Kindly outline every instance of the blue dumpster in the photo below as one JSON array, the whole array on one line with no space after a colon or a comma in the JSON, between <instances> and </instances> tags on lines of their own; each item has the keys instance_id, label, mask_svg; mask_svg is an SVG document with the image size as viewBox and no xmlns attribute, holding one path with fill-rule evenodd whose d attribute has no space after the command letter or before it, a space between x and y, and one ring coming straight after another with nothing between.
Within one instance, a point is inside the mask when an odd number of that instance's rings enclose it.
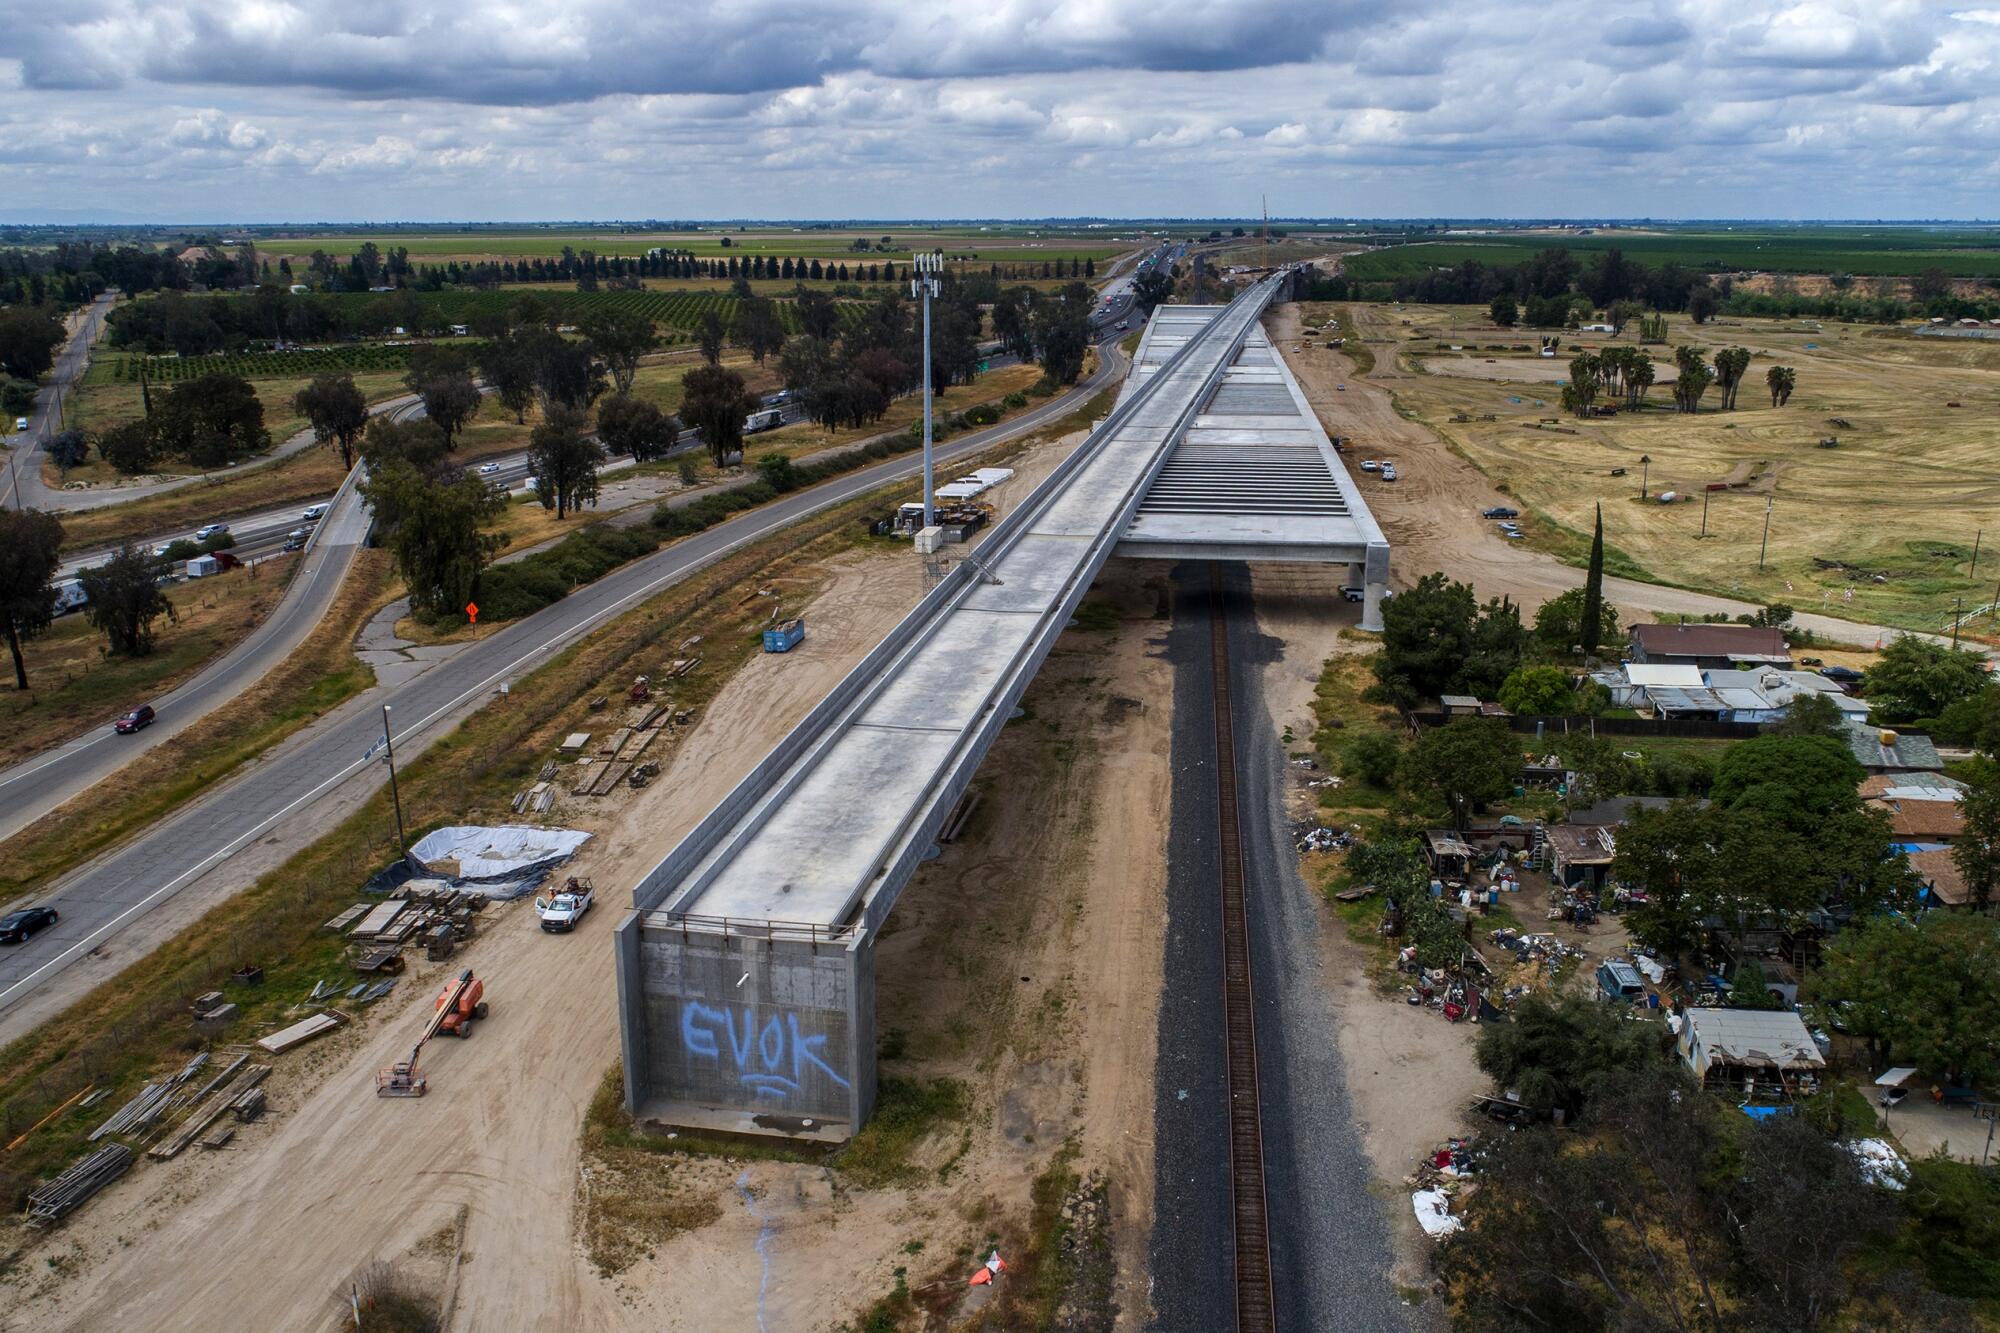
<instances>
[{"instance_id":1,"label":"blue dumpster","mask_svg":"<svg viewBox=\"0 0 2000 1333\"><path fill-rule=\"evenodd\" d=\"M763 633L763 648L766 653L783 653L789 651L802 641L804 634L804 623L802 618L794 618L768 628Z\"/></svg>"}]
</instances>

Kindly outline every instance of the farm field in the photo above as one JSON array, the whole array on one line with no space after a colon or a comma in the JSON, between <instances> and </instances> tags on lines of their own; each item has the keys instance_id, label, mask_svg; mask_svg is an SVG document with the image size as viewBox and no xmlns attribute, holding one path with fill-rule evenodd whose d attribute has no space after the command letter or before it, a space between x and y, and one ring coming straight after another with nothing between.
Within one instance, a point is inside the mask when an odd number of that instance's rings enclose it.
<instances>
[{"instance_id":1,"label":"farm field","mask_svg":"<svg viewBox=\"0 0 2000 1333\"><path fill-rule=\"evenodd\" d=\"M1523 264L1537 249L1558 248L1576 251L1584 263L1597 252L1617 247L1627 259L1654 266L1670 262L1708 271L1754 270L1806 274L1845 272L1865 276L1911 276L1935 266L1961 278L2000 275L2000 230L1928 230L1916 228L1817 228L1758 231L1604 231L1585 236L1563 233L1512 232L1396 245L1349 257L1344 270L1364 281L1394 279L1475 260L1491 265Z\"/></svg>"},{"instance_id":2,"label":"farm field","mask_svg":"<svg viewBox=\"0 0 2000 1333\"><path fill-rule=\"evenodd\" d=\"M1518 331L1495 329L1472 307L1355 305L1349 308L1377 363L1369 378L1392 391L1397 411L1429 428L1523 503L1530 540L1581 564L1596 508L1602 504L1611 572L1860 620L1934 631L1948 626L1959 598L1968 612L1967 632L1995 633L1996 587L2000 587L2000 460L1991 423L2000 404L2000 345L1925 340L1857 325L1726 319L1698 328L1674 316L1662 357L1675 345L1744 346L1754 353L1734 412L1721 412L1712 388L1694 417L1672 411L1670 383L1655 384L1646 411L1584 421L1562 415L1555 383L1530 383L1550 365L1531 354L1472 349L1477 345L1520 342ZM1796 368L1797 390L1786 407L1772 408L1763 375L1773 363ZM1609 343L1594 336L1564 341L1561 363L1575 350ZM1463 372L1504 373L1518 368L1521 384L1469 377ZM1771 517L1764 569L1757 568L1768 502ZM1664 506L1655 497L1669 489L1692 499ZM1435 349L1439 340L1468 346L1459 354ZM1642 475L1653 500L1639 496Z\"/></svg>"},{"instance_id":3,"label":"farm field","mask_svg":"<svg viewBox=\"0 0 2000 1333\"><path fill-rule=\"evenodd\" d=\"M950 253L1004 261L1107 258L1136 247L1132 237L1026 228L849 229L829 230L782 227L714 228L697 231L633 231L614 229L502 229L260 234L250 231L261 257L309 259L315 249L345 257L370 240L383 249L405 247L413 260L433 262L556 256L566 247L611 256L636 256L656 247L712 257L740 254L822 258L904 258L916 251L940 248ZM878 246L885 235L891 240L887 249L858 251L854 243L865 239Z\"/></svg>"}]
</instances>

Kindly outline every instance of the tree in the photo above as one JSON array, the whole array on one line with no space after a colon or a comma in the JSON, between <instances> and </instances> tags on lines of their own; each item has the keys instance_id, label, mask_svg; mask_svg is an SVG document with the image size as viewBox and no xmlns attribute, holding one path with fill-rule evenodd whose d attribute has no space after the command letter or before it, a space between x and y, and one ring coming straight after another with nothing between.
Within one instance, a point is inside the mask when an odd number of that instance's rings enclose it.
<instances>
[{"instance_id":1,"label":"tree","mask_svg":"<svg viewBox=\"0 0 2000 1333\"><path fill-rule=\"evenodd\" d=\"M1718 805L1732 809L1758 809L1801 834L1812 834L1823 819L1858 806L1857 786L1867 774L1842 740L1822 735L1780 735L1768 733L1730 746L1719 759L1712 797Z\"/></svg>"},{"instance_id":2,"label":"tree","mask_svg":"<svg viewBox=\"0 0 2000 1333\"><path fill-rule=\"evenodd\" d=\"M1945 300L1954 294L1954 281L1950 273L1939 267L1934 266L1925 269L1911 280L1911 290L1913 298L1922 303Z\"/></svg>"},{"instance_id":3,"label":"tree","mask_svg":"<svg viewBox=\"0 0 2000 1333\"><path fill-rule=\"evenodd\" d=\"M1513 296L1503 293L1494 297L1489 306L1489 316L1494 324L1503 328L1511 328L1516 324L1519 317L1519 308Z\"/></svg>"},{"instance_id":4,"label":"tree","mask_svg":"<svg viewBox=\"0 0 2000 1333\"><path fill-rule=\"evenodd\" d=\"M1523 1104L1544 1111L1560 1110L1572 1119L1582 1113L1591 1097L1615 1074L1640 1070L1663 1060L1661 1033L1654 1025L1630 1023L1618 1009L1574 993L1556 996L1532 992L1511 1009L1507 1023L1481 1025L1475 1049L1476 1064L1500 1087L1517 1091Z\"/></svg>"},{"instance_id":5,"label":"tree","mask_svg":"<svg viewBox=\"0 0 2000 1333\"><path fill-rule=\"evenodd\" d=\"M1602 365L1598 356L1591 353L1578 353L1569 362L1569 381L1564 385L1563 401L1566 407L1580 417L1589 415L1597 397L1601 381Z\"/></svg>"},{"instance_id":6,"label":"tree","mask_svg":"<svg viewBox=\"0 0 2000 1333\"><path fill-rule=\"evenodd\" d=\"M505 499L475 476L462 474L445 481L425 476L406 463L396 462L371 475L365 491L378 513L396 516L387 543L409 592L413 613L426 620L459 615L473 597L484 562L499 548L500 540L484 530L504 508Z\"/></svg>"},{"instance_id":7,"label":"tree","mask_svg":"<svg viewBox=\"0 0 2000 1333\"><path fill-rule=\"evenodd\" d=\"M1965 882L1972 905L1983 912L1993 901L1996 888L2000 888L2000 763L1984 755L1968 765L1964 775L1967 785L1959 806L1965 829L1952 847L1953 859Z\"/></svg>"},{"instance_id":8,"label":"tree","mask_svg":"<svg viewBox=\"0 0 2000 1333\"><path fill-rule=\"evenodd\" d=\"M604 368L588 344L569 340L552 331L538 331L530 335L530 348L537 392L544 411L557 404L586 409L606 388Z\"/></svg>"},{"instance_id":9,"label":"tree","mask_svg":"<svg viewBox=\"0 0 2000 1333\"><path fill-rule=\"evenodd\" d=\"M1783 406L1788 400L1795 388L1796 380L1796 372L1794 368L1774 365L1767 370L1766 382L1770 392L1773 407Z\"/></svg>"},{"instance_id":10,"label":"tree","mask_svg":"<svg viewBox=\"0 0 2000 1333\"><path fill-rule=\"evenodd\" d=\"M1702 324L1715 315L1720 307L1720 302L1712 288L1704 285L1693 289L1688 295L1687 307L1690 317L1695 324Z\"/></svg>"},{"instance_id":11,"label":"tree","mask_svg":"<svg viewBox=\"0 0 2000 1333\"><path fill-rule=\"evenodd\" d=\"M111 653L135 657L149 655L153 645L152 624L163 614L170 622L177 619L176 609L158 584L163 565L143 547L126 542L104 564L81 571L79 579L87 600L87 615L94 626L106 635Z\"/></svg>"},{"instance_id":12,"label":"tree","mask_svg":"<svg viewBox=\"0 0 2000 1333\"><path fill-rule=\"evenodd\" d=\"M1852 1152L1827 1137L1804 1116L1778 1116L1755 1122L1744 1132L1740 1146L1741 1170L1729 1199L1730 1210L1742 1223L1735 1233L1753 1281L1744 1284L1755 1327L1810 1330L1828 1325L1848 1293L1850 1259L1896 1224L1896 1211L1885 1192L1867 1183ZM1937 1329L1937 1322L1920 1319L1913 1326Z\"/></svg>"},{"instance_id":13,"label":"tree","mask_svg":"<svg viewBox=\"0 0 2000 1333\"><path fill-rule=\"evenodd\" d=\"M774 302L762 297L745 300L740 303L735 336L760 367L769 355L779 350L785 343L785 332Z\"/></svg>"},{"instance_id":14,"label":"tree","mask_svg":"<svg viewBox=\"0 0 2000 1333\"><path fill-rule=\"evenodd\" d=\"M1698 943L1702 923L1717 900L1723 876L1710 820L1695 800L1687 798L1658 809L1635 808L1617 836L1612 878L1644 889L1648 900L1627 914L1628 927L1640 940L1676 956Z\"/></svg>"},{"instance_id":15,"label":"tree","mask_svg":"<svg viewBox=\"0 0 2000 1333\"><path fill-rule=\"evenodd\" d=\"M1374 671L1387 690L1402 704L1411 705L1449 691L1471 650L1476 604L1471 588L1436 572L1423 576L1416 585L1382 604L1383 648L1374 661Z\"/></svg>"},{"instance_id":16,"label":"tree","mask_svg":"<svg viewBox=\"0 0 2000 1333\"><path fill-rule=\"evenodd\" d=\"M1533 716L1565 716L1578 712L1578 698L1563 669L1552 666L1518 667L1510 673L1498 691L1498 702L1512 714Z\"/></svg>"},{"instance_id":17,"label":"tree","mask_svg":"<svg viewBox=\"0 0 2000 1333\"><path fill-rule=\"evenodd\" d=\"M150 422L142 418L122 422L100 432L98 446L101 458L125 475L138 475L151 471L156 461L156 443Z\"/></svg>"},{"instance_id":18,"label":"tree","mask_svg":"<svg viewBox=\"0 0 2000 1333\"><path fill-rule=\"evenodd\" d=\"M1884 915L1851 926L1828 944L1822 968L1811 981L1814 996L1837 1005L1849 1029L1873 1042L1880 1057L1898 1056L1925 1070L1968 1079L1986 1073L2000 1056L2000 1028L1992 1017L2000 1003L2000 919L1984 914L1931 912L1915 923Z\"/></svg>"},{"instance_id":19,"label":"tree","mask_svg":"<svg viewBox=\"0 0 2000 1333\"><path fill-rule=\"evenodd\" d=\"M1734 410L1738 391L1751 359L1751 353L1743 347L1724 348L1716 354L1715 363L1716 382L1722 391L1721 405L1723 410Z\"/></svg>"},{"instance_id":20,"label":"tree","mask_svg":"<svg viewBox=\"0 0 2000 1333\"><path fill-rule=\"evenodd\" d=\"M703 312L698 322L696 333L696 339L701 356L710 367L718 366L724 349L726 329L718 313L711 309Z\"/></svg>"},{"instance_id":21,"label":"tree","mask_svg":"<svg viewBox=\"0 0 2000 1333\"><path fill-rule=\"evenodd\" d=\"M1604 559L1603 526L1600 503L1596 508L1595 524L1578 622L1579 643L1586 657L1594 656L1599 648L1603 622L1603 593Z\"/></svg>"},{"instance_id":22,"label":"tree","mask_svg":"<svg viewBox=\"0 0 2000 1333\"><path fill-rule=\"evenodd\" d=\"M11 653L19 691L30 688L21 643L43 632L53 622L56 593L54 581L61 564L62 525L56 516L36 510L0 510L0 621Z\"/></svg>"},{"instance_id":23,"label":"tree","mask_svg":"<svg viewBox=\"0 0 2000 1333\"><path fill-rule=\"evenodd\" d=\"M448 455L442 432L436 423L424 418L397 420L386 413L372 419L360 449L361 455L371 472L381 472L396 463L406 464L422 477L436 478L444 470ZM394 519L381 514L378 509L378 518L383 521L385 529L394 525Z\"/></svg>"},{"instance_id":24,"label":"tree","mask_svg":"<svg viewBox=\"0 0 2000 1333\"><path fill-rule=\"evenodd\" d=\"M1091 342L1090 318L1092 294L1080 284L1070 284L1055 299L1038 302L1032 320L1038 360L1049 380L1061 384L1074 384L1080 375Z\"/></svg>"},{"instance_id":25,"label":"tree","mask_svg":"<svg viewBox=\"0 0 2000 1333\"><path fill-rule=\"evenodd\" d=\"M690 428L700 432L712 460L718 468L726 466L730 455L741 451L745 416L761 407L760 399L746 391L744 378L736 372L712 365L704 365L688 372L684 378L680 417Z\"/></svg>"},{"instance_id":26,"label":"tree","mask_svg":"<svg viewBox=\"0 0 2000 1333\"><path fill-rule=\"evenodd\" d=\"M478 413L481 395L469 371L460 369L439 372L420 379L413 373L407 381L423 402L426 417L442 431L447 451L454 447L457 436Z\"/></svg>"},{"instance_id":27,"label":"tree","mask_svg":"<svg viewBox=\"0 0 2000 1333\"><path fill-rule=\"evenodd\" d=\"M0 310L0 370L24 380L33 381L53 368L57 348L61 346L65 336L61 323L51 315L41 310L25 307Z\"/></svg>"},{"instance_id":28,"label":"tree","mask_svg":"<svg viewBox=\"0 0 2000 1333\"><path fill-rule=\"evenodd\" d=\"M1580 648L1584 638L1582 626L1587 594L1585 587L1571 589L1544 603L1536 613L1533 632L1547 652L1566 655ZM1598 627L1595 641L1598 646L1617 641L1619 633L1619 615L1617 607L1600 601L1596 618Z\"/></svg>"},{"instance_id":29,"label":"tree","mask_svg":"<svg viewBox=\"0 0 2000 1333\"><path fill-rule=\"evenodd\" d=\"M1522 752L1505 725L1496 718L1459 718L1425 731L1404 754L1400 775L1405 787L1440 797L1452 812L1455 827L1465 828L1473 808L1507 796L1519 777Z\"/></svg>"},{"instance_id":30,"label":"tree","mask_svg":"<svg viewBox=\"0 0 2000 1333\"><path fill-rule=\"evenodd\" d=\"M1872 708L1872 715L1883 722L1896 723L1936 717L1952 704L1977 694L1989 680L1979 654L1909 635L1900 635L1884 650L1876 663L1867 670L1862 689Z\"/></svg>"},{"instance_id":31,"label":"tree","mask_svg":"<svg viewBox=\"0 0 2000 1333\"><path fill-rule=\"evenodd\" d=\"M598 436L612 453L629 455L641 462L664 455L677 443L678 423L649 401L622 394L605 399L597 408Z\"/></svg>"},{"instance_id":32,"label":"tree","mask_svg":"<svg viewBox=\"0 0 2000 1333\"><path fill-rule=\"evenodd\" d=\"M264 421L263 406L249 382L238 375L212 373L178 384L161 399L152 419L155 442L165 454L181 457L198 467L222 467L271 447Z\"/></svg>"},{"instance_id":33,"label":"tree","mask_svg":"<svg viewBox=\"0 0 2000 1333\"><path fill-rule=\"evenodd\" d=\"M624 307L599 307L579 321L579 329L595 354L607 368L617 393L631 394L639 364L644 355L659 345L653 322L649 317Z\"/></svg>"},{"instance_id":34,"label":"tree","mask_svg":"<svg viewBox=\"0 0 2000 1333\"><path fill-rule=\"evenodd\" d=\"M1132 290L1135 306L1142 317L1149 317L1154 310L1171 296L1173 288L1173 278L1156 265L1141 274L1133 281Z\"/></svg>"},{"instance_id":35,"label":"tree","mask_svg":"<svg viewBox=\"0 0 2000 1333\"><path fill-rule=\"evenodd\" d=\"M89 446L89 438L83 431L71 428L59 432L45 444L45 453L62 474L86 462Z\"/></svg>"},{"instance_id":36,"label":"tree","mask_svg":"<svg viewBox=\"0 0 2000 1333\"><path fill-rule=\"evenodd\" d=\"M839 326L839 310L831 296L821 291L801 286L796 289L793 301L795 313L805 336L826 341L833 338Z\"/></svg>"},{"instance_id":37,"label":"tree","mask_svg":"<svg viewBox=\"0 0 2000 1333\"><path fill-rule=\"evenodd\" d=\"M1844 714L1830 695L1817 692L1805 692L1797 696L1784 709L1779 719L1770 727L1769 734L1792 736L1817 736L1839 739L1844 731Z\"/></svg>"},{"instance_id":38,"label":"tree","mask_svg":"<svg viewBox=\"0 0 2000 1333\"><path fill-rule=\"evenodd\" d=\"M525 424L525 410L534 403L537 389L537 366L536 339L530 334L508 333L489 341L479 354L479 366L482 376L505 408L515 414L517 424Z\"/></svg>"},{"instance_id":39,"label":"tree","mask_svg":"<svg viewBox=\"0 0 2000 1333\"><path fill-rule=\"evenodd\" d=\"M1700 348L1689 346L1677 347L1675 353L1678 370L1674 391L1674 398L1678 411L1691 414L1698 411L1700 401L1714 381L1715 375L1705 362Z\"/></svg>"},{"instance_id":40,"label":"tree","mask_svg":"<svg viewBox=\"0 0 2000 1333\"><path fill-rule=\"evenodd\" d=\"M598 468L605 458L602 447L587 435L584 414L574 407L556 406L532 432L528 459L535 478L535 488L543 508L554 508L559 520L586 504L595 505L599 494Z\"/></svg>"},{"instance_id":41,"label":"tree","mask_svg":"<svg viewBox=\"0 0 2000 1333\"><path fill-rule=\"evenodd\" d=\"M365 397L356 385L351 374L323 374L316 377L293 397L294 408L307 419L318 443L336 442L341 455L343 472L352 469L354 462L354 443L368 424L369 414Z\"/></svg>"}]
</instances>

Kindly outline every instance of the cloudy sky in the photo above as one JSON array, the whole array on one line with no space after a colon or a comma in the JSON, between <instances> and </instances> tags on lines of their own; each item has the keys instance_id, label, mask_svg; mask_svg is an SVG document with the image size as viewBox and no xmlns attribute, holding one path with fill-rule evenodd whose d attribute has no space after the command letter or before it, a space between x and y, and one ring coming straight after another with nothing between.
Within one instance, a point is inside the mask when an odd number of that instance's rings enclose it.
<instances>
[{"instance_id":1,"label":"cloudy sky","mask_svg":"<svg viewBox=\"0 0 2000 1333\"><path fill-rule=\"evenodd\" d=\"M1249 215L1265 192L1276 216L2000 217L2000 9L1894 0L1767 4L1754 0L1207 0L669 0L0 0L0 215L215 220Z\"/></svg>"}]
</instances>

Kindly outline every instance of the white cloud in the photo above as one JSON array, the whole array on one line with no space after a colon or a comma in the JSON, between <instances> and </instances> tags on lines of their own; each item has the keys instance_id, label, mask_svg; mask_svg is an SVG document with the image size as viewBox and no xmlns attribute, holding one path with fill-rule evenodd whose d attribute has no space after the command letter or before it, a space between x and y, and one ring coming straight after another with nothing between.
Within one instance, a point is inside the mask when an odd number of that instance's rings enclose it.
<instances>
[{"instance_id":1,"label":"white cloud","mask_svg":"<svg viewBox=\"0 0 2000 1333\"><path fill-rule=\"evenodd\" d=\"M80 0L33 10L13 0L9 51L0 58L0 159L9 169L9 205L223 220L256 218L1015 215L1246 212L1263 191L1284 214L1603 215L1972 216L1991 211L2000 116L2000 8L1947 9L1917 0L1546 0L1533 8L1482 0L1366 6L1355 0L1237 0L1223 22L1206 0L1000 0L952 10L868 0L745 0L699 7L589 0L526 8L510 0L246 0L228 9L198 0Z\"/></svg>"}]
</instances>

